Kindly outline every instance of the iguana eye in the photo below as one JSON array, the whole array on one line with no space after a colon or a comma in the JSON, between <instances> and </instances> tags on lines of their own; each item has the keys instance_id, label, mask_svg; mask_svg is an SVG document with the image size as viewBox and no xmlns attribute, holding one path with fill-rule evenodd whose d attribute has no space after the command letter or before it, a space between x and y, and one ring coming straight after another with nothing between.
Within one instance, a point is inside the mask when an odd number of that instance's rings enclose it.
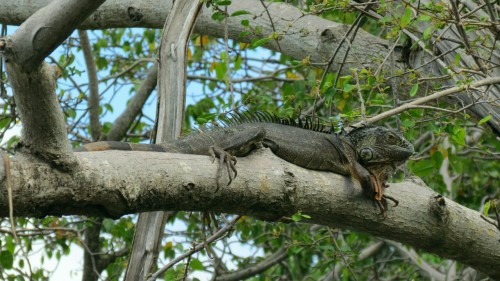
<instances>
[{"instance_id":1,"label":"iguana eye","mask_svg":"<svg viewBox=\"0 0 500 281\"><path fill-rule=\"evenodd\" d=\"M398 143L399 139L399 137L393 132L389 132L387 136L387 142L391 144L395 144Z\"/></svg>"},{"instance_id":2,"label":"iguana eye","mask_svg":"<svg viewBox=\"0 0 500 281\"><path fill-rule=\"evenodd\" d=\"M367 161L371 160L373 157L373 153L372 149L368 148L362 148L360 151L360 156L362 160Z\"/></svg>"}]
</instances>

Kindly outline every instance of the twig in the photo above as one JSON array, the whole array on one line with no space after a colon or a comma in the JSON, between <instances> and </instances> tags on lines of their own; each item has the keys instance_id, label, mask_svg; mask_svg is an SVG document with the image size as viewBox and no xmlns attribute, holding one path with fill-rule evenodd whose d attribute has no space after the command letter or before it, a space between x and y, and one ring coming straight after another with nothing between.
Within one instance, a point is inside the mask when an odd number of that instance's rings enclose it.
<instances>
[{"instance_id":1,"label":"twig","mask_svg":"<svg viewBox=\"0 0 500 281\"><path fill-rule=\"evenodd\" d=\"M234 90L233 83L231 79L231 74L230 59L229 48L228 21L228 17L227 6L225 6L224 29L224 43L226 55L225 59L226 63L226 86L229 88L230 92L230 99L232 102L231 108L235 109L234 108L235 103L234 94Z\"/></svg>"},{"instance_id":2,"label":"twig","mask_svg":"<svg viewBox=\"0 0 500 281\"><path fill-rule=\"evenodd\" d=\"M162 274L171 267L180 261L187 257L192 255L192 254L201 250L205 247L205 242L199 243L188 252L185 253L178 256L170 262L150 276L146 281L154 281ZM228 232L233 226L233 225L243 216L239 215L235 218L228 224L219 230L206 240L206 243L211 243L215 241L220 238Z\"/></svg>"},{"instance_id":3,"label":"twig","mask_svg":"<svg viewBox=\"0 0 500 281\"><path fill-rule=\"evenodd\" d=\"M275 34L277 33L275 27L273 20L269 12L268 8L265 4L263 0L260 1L262 5L263 6L265 11L268 16L271 26L272 29ZM284 53L283 52L279 43L279 35L277 39L276 37L275 40L279 51L280 53ZM274 33L273 36L274 38Z\"/></svg>"},{"instance_id":4,"label":"twig","mask_svg":"<svg viewBox=\"0 0 500 281\"><path fill-rule=\"evenodd\" d=\"M475 82L469 85L453 87L442 91L437 92L428 96L426 96L405 104L393 109L382 113L370 118L366 118L366 123L373 123L405 111L411 108L416 105L420 105L433 100L452 94L457 93L464 90L468 88L476 88L488 85L496 84L500 84L500 77L492 77L484 79ZM363 125L363 122L359 122L353 125L355 127Z\"/></svg>"},{"instance_id":5,"label":"twig","mask_svg":"<svg viewBox=\"0 0 500 281\"><path fill-rule=\"evenodd\" d=\"M364 14L360 13L355 20L341 40L338 44L333 54L325 67L323 74L320 81L319 86L321 89L321 86L325 80L330 68L332 65L336 56L343 44L347 41L348 46L346 49L345 54L337 72L336 78L332 88L336 88L342 69L345 64L348 55L350 51L351 44L354 40L361 24ZM312 113L312 117L314 118L314 113L317 107L324 103L324 98L319 99L315 99L313 106L304 112L304 115L308 115ZM363 9L366 11L370 10L371 4L369 4Z\"/></svg>"},{"instance_id":6,"label":"twig","mask_svg":"<svg viewBox=\"0 0 500 281\"><path fill-rule=\"evenodd\" d=\"M353 75L355 79L357 88L358 98L359 98L361 115L363 120L366 120L366 110L363 97L362 95L361 86L360 86L358 73L355 71L353 71Z\"/></svg>"},{"instance_id":7,"label":"twig","mask_svg":"<svg viewBox=\"0 0 500 281\"><path fill-rule=\"evenodd\" d=\"M188 273L189 269L189 265L192 255L189 255L187 258L186 264L185 266L184 275L182 280L185 281L186 281L186 280ZM194 248L195 244L193 240L192 246L193 246Z\"/></svg>"},{"instance_id":8,"label":"twig","mask_svg":"<svg viewBox=\"0 0 500 281\"><path fill-rule=\"evenodd\" d=\"M339 253L346 267L352 276L353 280L357 281L357 277L356 276L350 267L336 240L333 234L331 227L327 227L330 237L330 239L333 243L335 248Z\"/></svg>"}]
</instances>

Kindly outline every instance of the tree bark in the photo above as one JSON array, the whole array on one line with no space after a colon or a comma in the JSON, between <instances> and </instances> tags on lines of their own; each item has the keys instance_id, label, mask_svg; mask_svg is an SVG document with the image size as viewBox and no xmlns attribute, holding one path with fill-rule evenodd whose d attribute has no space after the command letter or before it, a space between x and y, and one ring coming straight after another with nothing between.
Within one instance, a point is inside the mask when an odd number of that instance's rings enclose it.
<instances>
[{"instance_id":1,"label":"tree bark","mask_svg":"<svg viewBox=\"0 0 500 281\"><path fill-rule=\"evenodd\" d=\"M15 101L21 118L23 122L22 139L23 145L31 152L53 163L63 169L73 169L75 164L69 145L64 117L55 92L55 79L54 70L43 59L69 36L74 29L79 24L105 0L72 1L58 0L52 2L29 17L16 31L11 37L0 38L0 50L5 58L8 77L14 92Z\"/></svg>"},{"instance_id":2,"label":"tree bark","mask_svg":"<svg viewBox=\"0 0 500 281\"><path fill-rule=\"evenodd\" d=\"M158 105L155 143L165 143L180 136L184 119L186 82L186 52L191 32L202 4L200 0L184 0L175 3L164 27L159 52L158 75ZM163 237L165 223L168 216L173 214L166 212L147 212L139 215L131 253L125 279L130 281L143 280L153 272L159 252L159 246Z\"/></svg>"},{"instance_id":3,"label":"tree bark","mask_svg":"<svg viewBox=\"0 0 500 281\"><path fill-rule=\"evenodd\" d=\"M250 15L242 15L228 18L228 38L241 42L247 42L269 36L275 32L279 33L279 40L271 40L263 46L299 60L309 57L310 62L320 66L325 65L338 47L349 26L324 19L312 14L308 14L287 3L266 3L270 17L266 13L265 9L258 1L234 0L228 8L229 15L238 10L249 11ZM98 29L116 27L140 27L161 28L172 7L172 1L155 1L109 0L104 4L86 21L78 27L84 29ZM360 29L357 34L342 70L350 74L348 69L378 69L382 60L387 57L393 58L393 62L386 64L402 72L407 71L407 65L403 64L402 48L395 48L392 56L389 56L394 43L380 38ZM490 115L494 116L487 123L500 135L500 108L494 102L500 98L500 91L493 87L485 94L461 92L455 96L463 106L475 103L468 109L480 118ZM39 8L51 2L50 0L37 0L21 5L17 0L4 0L0 4L0 21L9 24L19 24ZM212 11L206 7L200 12L194 32L222 38L224 34L223 23L212 19ZM412 52L411 68L420 67L435 58L422 49ZM443 74L441 70L455 60L455 52L451 52L440 64L435 63L429 64L426 69L437 76ZM341 45L329 71L337 71L342 62L348 46ZM261 31L241 36L242 31L248 31L241 23L241 19L248 19L254 28L258 27ZM409 92L410 86L398 85L399 96L405 97ZM452 47L438 40L437 45L441 53L445 53ZM455 85L460 76L444 81L450 85ZM494 72L483 74L487 77L499 76L496 67ZM472 56L463 53L463 58ZM412 38L418 42L417 37Z\"/></svg>"},{"instance_id":4,"label":"tree bark","mask_svg":"<svg viewBox=\"0 0 500 281\"><path fill-rule=\"evenodd\" d=\"M300 211L313 217L307 222L355 230L397 241L467 264L495 278L500 278L500 232L492 225L483 220L478 212L466 208L450 200L444 198L421 183L414 183L415 179L391 185L386 194L399 199L399 206L389 208L387 218L383 219L374 203L363 196L359 184L350 178L331 173L307 170L286 162L264 149L238 160L238 176L229 187L223 187L215 194L215 178L216 167L207 156L146 152L109 151L85 153L77 153L81 169L72 173L63 173L52 168L47 164L25 155L17 155L11 159L11 165L15 216L69 215L73 214L103 216L116 218L126 214L150 211L209 211L253 215L261 219L276 220ZM8 216L5 180L0 184L0 216Z\"/></svg>"}]
</instances>

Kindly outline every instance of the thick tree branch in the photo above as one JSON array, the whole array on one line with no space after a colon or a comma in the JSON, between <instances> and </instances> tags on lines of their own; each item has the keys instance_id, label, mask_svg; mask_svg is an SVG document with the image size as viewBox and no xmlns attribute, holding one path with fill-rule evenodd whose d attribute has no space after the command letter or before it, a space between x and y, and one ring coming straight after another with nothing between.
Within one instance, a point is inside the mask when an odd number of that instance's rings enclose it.
<instances>
[{"instance_id":1,"label":"thick tree branch","mask_svg":"<svg viewBox=\"0 0 500 281\"><path fill-rule=\"evenodd\" d=\"M7 65L8 78L14 91L14 97L19 114L23 123L22 132L22 146L30 152L47 160L64 169L70 169L74 167L76 163L73 157L69 144L63 113L55 92L55 78L54 69L46 63L42 63L41 67L27 74L15 64L9 63Z\"/></svg>"},{"instance_id":2,"label":"thick tree branch","mask_svg":"<svg viewBox=\"0 0 500 281\"><path fill-rule=\"evenodd\" d=\"M276 31L279 35L279 45L276 40L270 40L264 47L281 52L298 60L308 56L312 63L325 64L338 47L339 51L330 70L337 71L347 50L347 46L339 46L339 38L343 37L349 27L345 25L326 20L312 14L306 14L293 6L285 3L266 3L267 11L258 1L240 0L234 0L228 8L229 15L238 10L245 10L251 14L227 18L228 30L228 37L234 40L242 42L250 42L254 39L266 37ZM172 1L155 1L109 0L98 9L92 18L83 23L79 28L90 29L120 27L144 27L161 28L172 7ZM387 57L393 42L381 39L363 30L359 30L353 43L343 69L348 70L352 68L361 69L378 69L383 58ZM486 94L479 95L475 93L471 96L464 92L457 93L456 97L464 107L477 101L487 101L483 103L478 103L468 109L481 118L489 114L493 116L487 123L500 134L500 108L497 103L500 95L495 87L491 87ZM27 4L20 5L17 0L3 0L0 4L0 22L11 24L19 24L36 10L51 1L47 0L31 1ZM199 15L194 32L224 38L224 33L223 23L211 19L212 11L206 8ZM424 49L411 54L416 58L409 62L414 69L435 58ZM440 66L431 64L425 69L431 76L442 76L441 70L448 64L442 61ZM406 66L399 62L403 60L400 48L395 48L394 60L393 64L396 69L406 70ZM244 31L250 30L241 25L241 19L248 19L253 27L258 27L260 32L251 32L243 37L239 35ZM440 39L436 44L440 46L443 53L455 47ZM456 53L462 52L462 58L469 57L460 50L446 55L453 61ZM404 88L403 86L399 89L402 97L409 92L410 87ZM451 78L446 82L450 85L455 85L457 81ZM414 41L420 41L418 37L414 36ZM490 76L496 76L497 72L492 72ZM463 78L454 78L459 80Z\"/></svg>"},{"instance_id":3,"label":"thick tree branch","mask_svg":"<svg viewBox=\"0 0 500 281\"><path fill-rule=\"evenodd\" d=\"M71 34L75 29L79 25L95 10L106 0L86 0L78 1L56 0L44 3L38 7L36 12L26 18L11 38L11 43L5 51L5 54L8 59L14 62L26 71L32 71L39 67L40 63Z\"/></svg>"},{"instance_id":4,"label":"thick tree branch","mask_svg":"<svg viewBox=\"0 0 500 281\"><path fill-rule=\"evenodd\" d=\"M176 1L172 8L172 12L165 23L163 31L159 53L158 74L158 108L155 135L154 139L155 143L164 143L180 136L183 122L183 115L185 108L186 52L190 36L202 4L200 0ZM165 212L151 212L140 214L138 220L130 259L126 274L125 280L143 280L145 275L150 275L155 267L160 245L163 235L165 221L169 214Z\"/></svg>"},{"instance_id":5,"label":"thick tree branch","mask_svg":"<svg viewBox=\"0 0 500 281\"><path fill-rule=\"evenodd\" d=\"M10 38L0 38L0 49L5 57L9 80L13 89L15 101L23 124L22 138L24 146L31 152L55 164L64 169L71 169L75 163L69 147L64 119L55 91L55 83L54 70L42 60L51 52L93 11L105 0L70 1L58 0L52 2L29 17L16 31Z\"/></svg>"},{"instance_id":6,"label":"thick tree branch","mask_svg":"<svg viewBox=\"0 0 500 281\"><path fill-rule=\"evenodd\" d=\"M428 188L408 181L398 184L392 184L386 193L400 200L399 206L389 208L387 219L381 219L373 202L364 198L358 183L351 179L331 173L306 170L277 158L267 150L260 150L238 161L238 176L230 187L223 187L215 194L215 174L216 168L206 156L161 153L109 151L77 154L80 161L81 169L71 174L54 170L49 165L22 155L11 158L14 195L15 216L34 216L79 214L118 217L124 214L158 210L174 210L211 211L254 215L260 218L275 220L299 211L312 217L310 222L366 232L374 235L404 243L469 265L495 278L500 278L500 232L492 225L481 219L480 214L444 198ZM8 216L4 181L1 186L0 216Z\"/></svg>"},{"instance_id":7,"label":"thick tree branch","mask_svg":"<svg viewBox=\"0 0 500 281\"><path fill-rule=\"evenodd\" d=\"M228 38L241 42L250 42L254 39L266 37L276 31L280 35L279 40L280 49L276 40L269 41L265 46L273 50L281 52L299 60L309 56L311 62L325 64L329 59L338 45L337 39L342 38L349 26L326 20L312 14L307 14L293 6L285 3L272 3L266 2L267 12L264 7L259 1L235 0L228 8L229 15L238 10L247 10L250 14L227 18ZM172 8L172 1L118 0L108 0L97 10L91 18L80 25L81 29L98 29L116 27L139 27L162 28ZM381 39L360 29L355 39L344 69L369 67L374 69L378 68L379 58L383 58L389 51L390 42ZM17 0L4 0L0 5L0 22L17 25L40 7L50 2L50 0L37 0L21 5ZM213 12L210 8L202 7L193 32L223 38L224 34L223 23L216 21L211 18ZM242 38L240 34L248 29L240 23L244 19L248 19L253 27L259 27L260 32L253 32ZM338 69L346 52L347 47L341 47L332 65L332 70ZM1 9L10 9L8 13Z\"/></svg>"}]
</instances>

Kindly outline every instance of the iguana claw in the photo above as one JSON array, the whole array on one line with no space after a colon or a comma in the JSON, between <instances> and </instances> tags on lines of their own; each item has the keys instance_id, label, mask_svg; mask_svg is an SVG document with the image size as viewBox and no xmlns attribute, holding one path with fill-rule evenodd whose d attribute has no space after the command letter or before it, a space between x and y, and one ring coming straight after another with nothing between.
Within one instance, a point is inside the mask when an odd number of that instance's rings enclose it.
<instances>
[{"instance_id":1,"label":"iguana claw","mask_svg":"<svg viewBox=\"0 0 500 281\"><path fill-rule=\"evenodd\" d=\"M376 176L372 174L371 175L372 182L375 192L374 199L377 205L381 211L380 215L382 215L385 219L387 215L388 204L387 201L389 200L393 202L394 203L394 207L398 206L399 202L398 200L393 197L384 194L385 187L386 188L390 186L384 181L383 182Z\"/></svg>"},{"instance_id":2,"label":"iguana claw","mask_svg":"<svg viewBox=\"0 0 500 281\"><path fill-rule=\"evenodd\" d=\"M394 207L398 206L399 202L398 200L391 196L385 195L381 196L385 199L388 199L394 203L394 206L392 207Z\"/></svg>"},{"instance_id":3,"label":"iguana claw","mask_svg":"<svg viewBox=\"0 0 500 281\"><path fill-rule=\"evenodd\" d=\"M220 185L220 179L222 176L222 170L225 165L228 174L229 181L227 185L228 186L231 184L233 179L237 176L237 171L235 167L237 161L236 157L232 156L232 155L221 148L217 146L210 146L209 153L212 159L212 163L214 163L216 157L219 161L216 177L216 183L217 187L215 192L219 191ZM231 172L231 170L234 174L234 177Z\"/></svg>"}]
</instances>

